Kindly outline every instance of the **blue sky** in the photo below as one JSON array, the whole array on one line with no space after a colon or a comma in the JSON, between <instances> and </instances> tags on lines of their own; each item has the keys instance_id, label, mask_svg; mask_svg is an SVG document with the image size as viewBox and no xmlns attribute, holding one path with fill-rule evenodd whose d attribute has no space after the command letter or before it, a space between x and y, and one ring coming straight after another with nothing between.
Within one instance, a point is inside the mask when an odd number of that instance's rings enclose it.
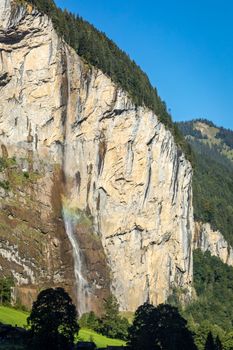
<instances>
[{"instance_id":1,"label":"blue sky","mask_svg":"<svg viewBox=\"0 0 233 350\"><path fill-rule=\"evenodd\" d=\"M153 85L157 87L160 95L166 102L174 120L186 120L194 118L208 118L218 125L233 129L233 27L232 23L233 7L233 0L218 1L214 0L166 0L56 0L57 5L77 13L103 31L116 42L118 46L130 55L148 75Z\"/></svg>"}]
</instances>

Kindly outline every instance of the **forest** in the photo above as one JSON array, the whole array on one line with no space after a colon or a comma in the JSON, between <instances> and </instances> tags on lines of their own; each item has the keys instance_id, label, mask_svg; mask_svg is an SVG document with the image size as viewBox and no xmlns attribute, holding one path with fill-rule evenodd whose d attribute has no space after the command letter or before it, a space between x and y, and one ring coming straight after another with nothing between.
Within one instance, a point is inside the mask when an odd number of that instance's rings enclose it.
<instances>
[{"instance_id":1,"label":"forest","mask_svg":"<svg viewBox=\"0 0 233 350\"><path fill-rule=\"evenodd\" d=\"M193 181L193 199L195 220L210 223L213 229L220 231L228 242L233 246L233 175L233 163L230 157L232 149L226 147L225 139L230 146L233 139L233 132L222 128L216 128L217 132L214 138L206 143L207 137L203 136L200 131L194 128L194 125L198 120L193 121L180 123L178 125L181 131L187 139L195 155L195 163ZM215 127L213 123L205 120L200 120L208 126ZM217 139L221 143L216 143Z\"/></svg>"}]
</instances>

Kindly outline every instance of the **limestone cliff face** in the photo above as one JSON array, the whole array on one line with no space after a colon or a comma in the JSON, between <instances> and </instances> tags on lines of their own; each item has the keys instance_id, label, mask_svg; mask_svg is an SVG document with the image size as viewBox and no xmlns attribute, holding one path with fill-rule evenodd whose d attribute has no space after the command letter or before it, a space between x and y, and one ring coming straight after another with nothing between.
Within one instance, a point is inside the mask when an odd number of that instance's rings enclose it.
<instances>
[{"instance_id":1,"label":"limestone cliff face","mask_svg":"<svg viewBox=\"0 0 233 350\"><path fill-rule=\"evenodd\" d=\"M0 141L2 148L2 156L8 159L16 156L19 171L39 174L39 178L25 185L31 196L31 212L35 211L32 200L37 199L37 221L35 236L26 237L24 244L32 245L35 239L41 240L49 246L53 243L52 253L48 256L47 250L41 250L41 264L38 263L37 250L31 258L37 267L42 266L44 279L49 283L72 285L74 260L71 255L72 247L64 230L69 226L63 213L64 225L62 219L62 211L73 213L72 226L82 254L82 272L90 286L90 308L103 288L107 293L110 269L111 289L118 299L122 310L133 310L146 300L156 304L165 301L174 286L185 288L190 292L192 279L192 236L194 227L192 210L191 167L175 144L171 134L150 110L135 106L127 95L100 71L84 63L80 57L58 37L49 19L30 8L15 7L7 0L0 5L0 51ZM29 207L24 190L16 195L13 190L4 190L2 205L12 208L11 198ZM1 237L0 256L7 261L3 249L12 257L10 249L21 252L19 245L11 243L11 237ZM39 271L34 280L29 280L32 285L43 282ZM24 241L24 231L19 229L18 234ZM25 280L18 280L19 284L28 284ZM60 227L60 235L56 233L56 227ZM21 277L27 272L21 270ZM54 281L57 272L59 279ZM46 230L40 229L45 224ZM57 268L51 268L54 263ZM30 217L27 222L30 226ZM12 248L7 248L8 243Z\"/></svg>"},{"instance_id":2,"label":"limestone cliff face","mask_svg":"<svg viewBox=\"0 0 233 350\"><path fill-rule=\"evenodd\" d=\"M216 256L222 260L226 264L233 266L233 248L229 244L224 238L220 231L212 229L209 223L196 222L195 224L194 245L194 249L199 248L204 252L206 251L210 251L211 255Z\"/></svg>"}]
</instances>

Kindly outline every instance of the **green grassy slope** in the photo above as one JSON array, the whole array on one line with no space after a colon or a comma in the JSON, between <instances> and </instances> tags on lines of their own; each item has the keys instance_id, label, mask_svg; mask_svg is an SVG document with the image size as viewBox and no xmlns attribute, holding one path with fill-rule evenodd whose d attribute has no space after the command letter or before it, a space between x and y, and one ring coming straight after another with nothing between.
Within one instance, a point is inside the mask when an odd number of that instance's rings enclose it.
<instances>
[{"instance_id":1,"label":"green grassy slope","mask_svg":"<svg viewBox=\"0 0 233 350\"><path fill-rule=\"evenodd\" d=\"M125 342L121 340L115 339L111 339L106 337L91 330L87 329L81 329L79 332L78 336L78 340L87 341L94 341L97 346L97 347L116 346L121 346L125 345Z\"/></svg>"},{"instance_id":2,"label":"green grassy slope","mask_svg":"<svg viewBox=\"0 0 233 350\"><path fill-rule=\"evenodd\" d=\"M79 332L77 340L88 341L93 341L96 343L97 347L106 347L107 345L112 346L120 346L125 345L125 342L121 340L108 338L91 330L87 329L81 329ZM0 322L6 324L10 324L14 326L16 325L22 327L24 327L27 323L27 318L29 314L25 312L8 307L2 306L0 306Z\"/></svg>"},{"instance_id":3,"label":"green grassy slope","mask_svg":"<svg viewBox=\"0 0 233 350\"><path fill-rule=\"evenodd\" d=\"M5 324L9 324L13 326L18 325L16 326L22 327L26 326L27 322L27 318L29 314L26 312L21 311L13 309L8 307L0 306L0 322Z\"/></svg>"}]
</instances>

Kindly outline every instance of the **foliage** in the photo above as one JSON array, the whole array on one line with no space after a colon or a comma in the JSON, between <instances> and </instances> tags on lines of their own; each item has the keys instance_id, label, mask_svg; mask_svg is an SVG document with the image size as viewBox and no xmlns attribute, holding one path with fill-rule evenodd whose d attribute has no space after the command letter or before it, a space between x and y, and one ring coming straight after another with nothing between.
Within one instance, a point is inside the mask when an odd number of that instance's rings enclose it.
<instances>
[{"instance_id":1,"label":"foliage","mask_svg":"<svg viewBox=\"0 0 233 350\"><path fill-rule=\"evenodd\" d=\"M166 104L161 99L157 92L156 88L153 88L146 74L140 68L124 51L120 50L112 40L108 39L104 33L99 31L92 25L80 17L71 13L66 10L62 11L61 9L57 8L53 0L28 0L27 2L32 4L41 12L46 14L51 18L58 33L76 52L90 64L100 69L106 74L118 85L127 92L136 106L146 106L155 112L161 122L165 124L173 134L177 143L183 150L188 158L192 160L191 150L176 125L173 124L171 117L167 110Z\"/></svg>"},{"instance_id":2,"label":"foliage","mask_svg":"<svg viewBox=\"0 0 233 350\"><path fill-rule=\"evenodd\" d=\"M225 331L220 327L216 325L212 324L207 320L203 321L198 324L191 321L190 323L190 317L186 318L188 319L189 329L193 332L194 336L195 343L197 346L199 350L204 350L205 348L206 343L208 335L210 332L212 334L217 344L217 339L221 340L222 342L225 336Z\"/></svg>"},{"instance_id":3,"label":"foliage","mask_svg":"<svg viewBox=\"0 0 233 350\"><path fill-rule=\"evenodd\" d=\"M186 320L179 314L178 309L172 306L160 304L157 308L152 305L145 303L136 310L135 317L133 324L129 329L129 335L128 344L131 349L138 350L144 349L145 350L161 350L159 349L174 350L197 349L193 339L192 334L188 329Z\"/></svg>"},{"instance_id":4,"label":"foliage","mask_svg":"<svg viewBox=\"0 0 233 350\"><path fill-rule=\"evenodd\" d=\"M5 276L0 278L0 304L5 305L10 304L11 300L11 289L14 285L14 281L12 276Z\"/></svg>"},{"instance_id":5,"label":"foliage","mask_svg":"<svg viewBox=\"0 0 233 350\"><path fill-rule=\"evenodd\" d=\"M9 181L5 180L1 181L0 182L0 187L4 189L5 190L9 190L10 186Z\"/></svg>"},{"instance_id":6,"label":"foliage","mask_svg":"<svg viewBox=\"0 0 233 350\"><path fill-rule=\"evenodd\" d=\"M28 322L32 339L32 344L29 345L35 349L49 349L49 350L69 349L73 345L74 339L74 335L79 331L79 327L77 323L77 312L75 306L67 293L61 288L51 289L53 288L42 291L39 295L37 299L33 304L32 310L30 315L28 318Z\"/></svg>"},{"instance_id":7,"label":"foliage","mask_svg":"<svg viewBox=\"0 0 233 350\"><path fill-rule=\"evenodd\" d=\"M99 320L98 318L93 311L92 311L88 313L84 313L79 320L79 326L82 328L86 328L94 330L98 330L99 328Z\"/></svg>"},{"instance_id":8,"label":"foliage","mask_svg":"<svg viewBox=\"0 0 233 350\"><path fill-rule=\"evenodd\" d=\"M189 122L181 122L177 124L179 128L183 135L187 135L191 136L195 138L201 139L205 139L208 137L204 135L202 135L201 131L194 128L193 125L193 121Z\"/></svg>"},{"instance_id":9,"label":"foliage","mask_svg":"<svg viewBox=\"0 0 233 350\"><path fill-rule=\"evenodd\" d=\"M193 181L194 205L194 211L195 219L210 223L213 229L219 229L229 243L233 246L233 180L232 171L231 171L222 165L203 155L195 157L197 158Z\"/></svg>"},{"instance_id":10,"label":"foliage","mask_svg":"<svg viewBox=\"0 0 233 350\"><path fill-rule=\"evenodd\" d=\"M197 293L198 299L192 303L186 308L185 313L186 316L191 316L196 323L200 323L207 320L212 324L220 327L225 330L230 330L233 326L233 311L232 307L233 303L233 267L227 265L222 262L216 257L211 256L209 252L203 254L199 249L194 252L194 286Z\"/></svg>"},{"instance_id":11,"label":"foliage","mask_svg":"<svg viewBox=\"0 0 233 350\"><path fill-rule=\"evenodd\" d=\"M194 215L196 220L207 222L211 224L212 228L220 230L228 242L233 246L233 178L232 174L233 170L233 163L225 154L226 150L222 144L215 144L209 140L207 144L196 134L194 139L189 139L190 144L195 153L195 166L193 180L193 193ZM194 125L195 121L178 124L185 136L193 135ZM221 138L224 139L223 135L230 139L233 135L233 133L222 128L221 129ZM207 124L207 121L199 120ZM212 122L210 126L214 126Z\"/></svg>"},{"instance_id":12,"label":"foliage","mask_svg":"<svg viewBox=\"0 0 233 350\"><path fill-rule=\"evenodd\" d=\"M119 339L126 340L128 335L129 321L125 318L120 316L119 311L119 306L116 298L112 295L111 294L109 298L105 300L104 305L104 312L102 316L99 321L98 331L102 334L109 337L110 338L115 338Z\"/></svg>"},{"instance_id":13,"label":"foliage","mask_svg":"<svg viewBox=\"0 0 233 350\"><path fill-rule=\"evenodd\" d=\"M222 142L223 142L229 147L233 149L233 131L229 129L226 129L221 127L219 130L219 131L216 136L217 138L222 140Z\"/></svg>"},{"instance_id":14,"label":"foliage","mask_svg":"<svg viewBox=\"0 0 233 350\"><path fill-rule=\"evenodd\" d=\"M223 350L223 346L221 341L219 337L217 336L215 340L215 350Z\"/></svg>"},{"instance_id":15,"label":"foliage","mask_svg":"<svg viewBox=\"0 0 233 350\"><path fill-rule=\"evenodd\" d=\"M204 350L222 350L223 348L222 349L222 344L219 338L220 337L216 337L216 338L215 340L211 332L210 331L207 337Z\"/></svg>"},{"instance_id":16,"label":"foliage","mask_svg":"<svg viewBox=\"0 0 233 350\"><path fill-rule=\"evenodd\" d=\"M0 172L2 172L6 169L8 168L16 165L16 160L13 156L13 158L0 157Z\"/></svg>"},{"instance_id":17,"label":"foliage","mask_svg":"<svg viewBox=\"0 0 233 350\"><path fill-rule=\"evenodd\" d=\"M224 339L224 350L232 350L233 348L233 330L227 334Z\"/></svg>"}]
</instances>

